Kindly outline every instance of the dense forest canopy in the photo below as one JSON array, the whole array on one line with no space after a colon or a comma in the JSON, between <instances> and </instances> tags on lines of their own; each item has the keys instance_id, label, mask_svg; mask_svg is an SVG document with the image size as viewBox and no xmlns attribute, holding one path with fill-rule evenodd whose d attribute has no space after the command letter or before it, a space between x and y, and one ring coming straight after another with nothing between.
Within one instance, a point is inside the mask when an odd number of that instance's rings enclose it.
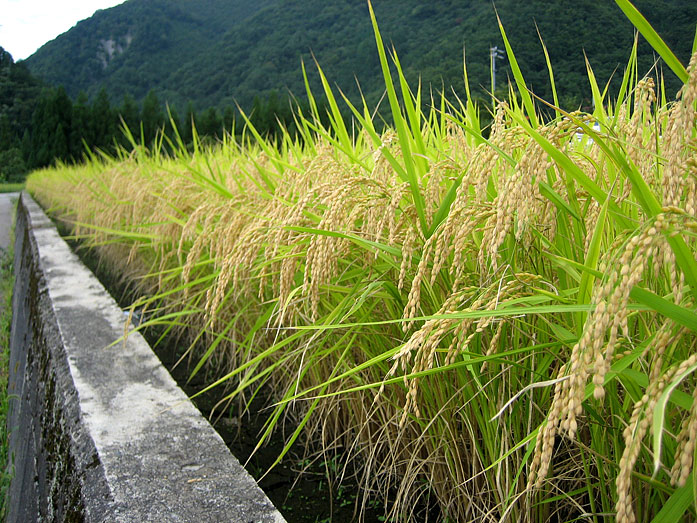
<instances>
[{"instance_id":1,"label":"dense forest canopy","mask_svg":"<svg viewBox=\"0 0 697 523\"><path fill-rule=\"evenodd\" d=\"M119 6L99 12L40 49L25 62L32 72L53 85L64 85L71 98L84 91L93 98L103 85L113 100L121 100L126 93L141 101L151 88L172 104L192 102L197 109L237 104L250 109L256 96L266 97L271 90L305 95L300 63L311 64L315 56L330 80L353 97L358 96L357 78L370 103L378 101L383 89L366 0L267 0L255 2L236 0L208 0L196 3L195 11L186 0L131 0ZM527 2L500 0L495 4L529 84L544 98L551 98L547 70L536 28L548 46L560 96L567 105L579 105L589 98L584 52L602 83L625 65L633 42L634 28L613 1L605 0L531 0ZM481 97L490 86L489 47L503 47L492 2L480 0L374 0L374 6L385 41L394 44L410 81L463 92L463 47L472 84ZM697 19L697 2L686 0L636 0L637 6L684 62L688 61ZM640 60L643 71L648 71L655 58L648 46L642 44ZM678 86L670 72L666 77L672 97ZM510 73L505 59L499 65L501 81ZM315 74L313 86L320 88Z\"/></svg>"},{"instance_id":2,"label":"dense forest canopy","mask_svg":"<svg viewBox=\"0 0 697 523\"><path fill-rule=\"evenodd\" d=\"M28 141L30 132L28 128L33 116L40 91L40 83L36 80L22 63L16 64L9 53L0 46L0 182L20 179L27 169L24 157L23 148L29 148Z\"/></svg>"},{"instance_id":3,"label":"dense forest canopy","mask_svg":"<svg viewBox=\"0 0 697 523\"><path fill-rule=\"evenodd\" d=\"M91 98L82 90L73 101L63 86L52 87L37 79L29 72L23 62L15 63L10 54L0 46L0 182L21 182L28 171L50 165L56 161L79 162L89 152L102 151L113 155L119 147L128 150L137 145L152 146L161 130L165 130L164 148L171 148L175 143L192 144L195 131L201 141L221 139L224 132L233 132L236 115L234 107L229 106L221 110L213 107L197 112L191 102L184 105L181 114L176 107L165 103L152 88L142 101L138 101L129 94L124 95L120 104L113 104L104 86ZM290 103L283 103L277 92L273 91L266 99L256 98L252 108L251 121L265 135L273 135L279 131L281 123L291 130L294 124ZM130 130L130 138L124 129Z\"/></svg>"}]
</instances>

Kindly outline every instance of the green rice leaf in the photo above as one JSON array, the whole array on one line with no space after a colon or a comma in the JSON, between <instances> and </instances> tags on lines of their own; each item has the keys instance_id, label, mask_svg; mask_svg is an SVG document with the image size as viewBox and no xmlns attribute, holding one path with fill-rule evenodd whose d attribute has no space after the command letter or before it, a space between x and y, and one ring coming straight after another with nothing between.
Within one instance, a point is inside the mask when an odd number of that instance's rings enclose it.
<instances>
[{"instance_id":1,"label":"green rice leaf","mask_svg":"<svg viewBox=\"0 0 697 523\"><path fill-rule=\"evenodd\" d=\"M421 227L425 233L428 229L425 214L425 207L415 163L415 158L412 153L412 147L413 138L405 121L397 96L386 55L385 49L370 0L368 4L376 43L388 98L391 109L395 127L398 136L407 177Z\"/></svg>"},{"instance_id":2,"label":"green rice leaf","mask_svg":"<svg viewBox=\"0 0 697 523\"><path fill-rule=\"evenodd\" d=\"M682 517L689 508L694 503L695 499L693 490L694 474L690 474L685 485L675 490L668 499L656 516L652 519L652 523L674 523L681 520Z\"/></svg>"},{"instance_id":3,"label":"green rice leaf","mask_svg":"<svg viewBox=\"0 0 697 523\"><path fill-rule=\"evenodd\" d=\"M620 373L625 377L631 379L635 384L644 389L649 385L649 377L644 373L629 367L625 363ZM668 401L674 405L683 409L688 410L690 409L693 403L692 396L678 389L674 389L671 395L669 395ZM630 363L638 358L639 354L632 353L634 354L629 361ZM648 343L644 343L639 346L644 349L647 347ZM628 358L624 357L616 363L624 362ZM587 397L592 396L592 385L588 387L591 392Z\"/></svg>"},{"instance_id":4,"label":"green rice leaf","mask_svg":"<svg viewBox=\"0 0 697 523\"><path fill-rule=\"evenodd\" d=\"M604 93L600 92L595 75L589 61L584 53L588 79L590 83L593 98L594 112L594 116L598 117L602 121L606 121L606 116L604 106Z\"/></svg>"},{"instance_id":5,"label":"green rice leaf","mask_svg":"<svg viewBox=\"0 0 697 523\"><path fill-rule=\"evenodd\" d=\"M632 91L632 84L630 83L634 75L633 73L637 70L638 35L638 33L634 39L631 54L624 72L623 77L618 94L616 105L624 103L628 92ZM614 128L620 115L620 111L615 111L612 121L611 127Z\"/></svg>"},{"instance_id":6,"label":"green rice leaf","mask_svg":"<svg viewBox=\"0 0 697 523\"><path fill-rule=\"evenodd\" d=\"M437 211L434 216L429 232L428 237L430 237L449 214L451 206L457 195L457 191L460 186L465 173L464 171L452 182Z\"/></svg>"},{"instance_id":7,"label":"green rice leaf","mask_svg":"<svg viewBox=\"0 0 697 523\"><path fill-rule=\"evenodd\" d=\"M660 314L693 331L697 332L697 314L692 310L674 303L661 297L650 291L636 285L630 292L630 296L639 302L651 308Z\"/></svg>"},{"instance_id":8,"label":"green rice leaf","mask_svg":"<svg viewBox=\"0 0 697 523\"><path fill-rule=\"evenodd\" d=\"M695 363L680 374L675 377L662 393L654 409L652 423L653 443L654 465L654 476L660 468L661 457L661 453L663 446L662 441L664 430L664 425L666 406L673 392L684 379L697 369L697 363Z\"/></svg>"},{"instance_id":9,"label":"green rice leaf","mask_svg":"<svg viewBox=\"0 0 697 523\"><path fill-rule=\"evenodd\" d=\"M605 232L607 212L611 199L609 196L602 206L596 222L596 225L585 258L584 264L587 269L582 274L577 301L577 303L590 303L591 299L593 284L595 280L593 272L597 267L601 251L602 240ZM577 333L580 337L587 316L586 313L579 313L579 319Z\"/></svg>"},{"instance_id":10,"label":"green rice leaf","mask_svg":"<svg viewBox=\"0 0 697 523\"><path fill-rule=\"evenodd\" d=\"M558 209L567 213L577 221L582 221L581 217L578 214L547 182L541 181L539 182L540 193L554 203Z\"/></svg>"},{"instance_id":11,"label":"green rice leaf","mask_svg":"<svg viewBox=\"0 0 697 523\"><path fill-rule=\"evenodd\" d=\"M653 48L682 82L687 83L689 77L687 71L674 54L657 33L646 19L629 0L615 0L617 4L627 17Z\"/></svg>"},{"instance_id":12,"label":"green rice leaf","mask_svg":"<svg viewBox=\"0 0 697 523\"><path fill-rule=\"evenodd\" d=\"M507 55L514 77L528 117L534 128L538 125L538 121L533 101L526 84L521 70L516 59L500 19L497 12L497 20L507 53Z\"/></svg>"},{"instance_id":13,"label":"green rice leaf","mask_svg":"<svg viewBox=\"0 0 697 523\"><path fill-rule=\"evenodd\" d=\"M317 61L315 60L316 65L326 97L330 107L333 127L338 139L341 149L353 162L363 166L364 168L368 168L356 155L352 140L349 135L347 128L342 115L325 74Z\"/></svg>"},{"instance_id":14,"label":"green rice leaf","mask_svg":"<svg viewBox=\"0 0 697 523\"><path fill-rule=\"evenodd\" d=\"M554 77L553 69L547 48L545 43L539 30L539 27L535 24L538 35L543 51L545 57L545 61L547 66L548 74L552 91L554 104L555 108L560 106Z\"/></svg>"}]
</instances>

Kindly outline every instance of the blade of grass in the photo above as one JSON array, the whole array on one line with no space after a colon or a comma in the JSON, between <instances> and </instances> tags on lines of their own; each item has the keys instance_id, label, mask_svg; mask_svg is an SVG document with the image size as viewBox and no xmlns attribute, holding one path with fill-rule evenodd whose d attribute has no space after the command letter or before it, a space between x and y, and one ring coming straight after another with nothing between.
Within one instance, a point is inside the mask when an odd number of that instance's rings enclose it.
<instances>
[{"instance_id":1,"label":"blade of grass","mask_svg":"<svg viewBox=\"0 0 697 523\"><path fill-rule=\"evenodd\" d=\"M417 173L415 159L412 153L412 147L413 138L401 110L392 78L385 50L371 2L369 0L368 5L380 62L392 115L402 152L402 157L407 178L421 228L425 234L428 230L425 214L425 206L420 187L420 181Z\"/></svg>"},{"instance_id":2,"label":"blade of grass","mask_svg":"<svg viewBox=\"0 0 697 523\"><path fill-rule=\"evenodd\" d=\"M528 117L530 122L533 127L537 127L538 121L533 101L526 84L521 70L505 32L503 25L497 12L496 13L499 29L503 39L511 69L513 74Z\"/></svg>"},{"instance_id":3,"label":"blade of grass","mask_svg":"<svg viewBox=\"0 0 697 523\"><path fill-rule=\"evenodd\" d=\"M693 490L694 474L690 474L685 485L675 490L668 499L656 516L652 519L652 523L674 523L681 520L682 517L689 508L694 502L694 494Z\"/></svg>"},{"instance_id":4,"label":"blade of grass","mask_svg":"<svg viewBox=\"0 0 697 523\"><path fill-rule=\"evenodd\" d=\"M646 19L629 0L615 0L616 3L635 27L637 28L647 41L682 82L687 83L689 77L687 71L674 54L657 33Z\"/></svg>"}]
</instances>

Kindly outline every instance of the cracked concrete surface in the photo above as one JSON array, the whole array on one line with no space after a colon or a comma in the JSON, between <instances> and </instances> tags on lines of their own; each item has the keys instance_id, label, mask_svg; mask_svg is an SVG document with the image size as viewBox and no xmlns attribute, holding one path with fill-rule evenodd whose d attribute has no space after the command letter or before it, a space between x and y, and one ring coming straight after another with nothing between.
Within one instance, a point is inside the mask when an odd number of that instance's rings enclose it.
<instances>
[{"instance_id":1,"label":"cracked concrete surface","mask_svg":"<svg viewBox=\"0 0 697 523\"><path fill-rule=\"evenodd\" d=\"M59 236L55 228L34 201L23 192L18 212L15 251L15 284L12 333L10 387L14 399L10 407L11 445L16 473L10 492L9 522L47 521L171 522L182 521L278 523L285 520L166 371L139 332L131 332L125 343L111 344L123 336L123 311Z\"/></svg>"}]
</instances>

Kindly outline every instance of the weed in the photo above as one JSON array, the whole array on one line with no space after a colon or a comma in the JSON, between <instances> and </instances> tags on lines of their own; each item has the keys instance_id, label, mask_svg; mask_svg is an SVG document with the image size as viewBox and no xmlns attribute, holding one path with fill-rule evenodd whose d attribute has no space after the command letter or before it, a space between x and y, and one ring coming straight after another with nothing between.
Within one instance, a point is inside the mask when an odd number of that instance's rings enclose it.
<instances>
[{"instance_id":1,"label":"weed","mask_svg":"<svg viewBox=\"0 0 697 523\"><path fill-rule=\"evenodd\" d=\"M13 250L11 246L7 251L0 248L0 374L0 463L4 464L0 470L0 519L4 519L9 502L8 497L9 487L13 474L10 468L8 452L9 448L9 437L7 431L7 418L9 403L7 391L9 372L10 333L12 316L12 289L14 280L13 269Z\"/></svg>"}]
</instances>

